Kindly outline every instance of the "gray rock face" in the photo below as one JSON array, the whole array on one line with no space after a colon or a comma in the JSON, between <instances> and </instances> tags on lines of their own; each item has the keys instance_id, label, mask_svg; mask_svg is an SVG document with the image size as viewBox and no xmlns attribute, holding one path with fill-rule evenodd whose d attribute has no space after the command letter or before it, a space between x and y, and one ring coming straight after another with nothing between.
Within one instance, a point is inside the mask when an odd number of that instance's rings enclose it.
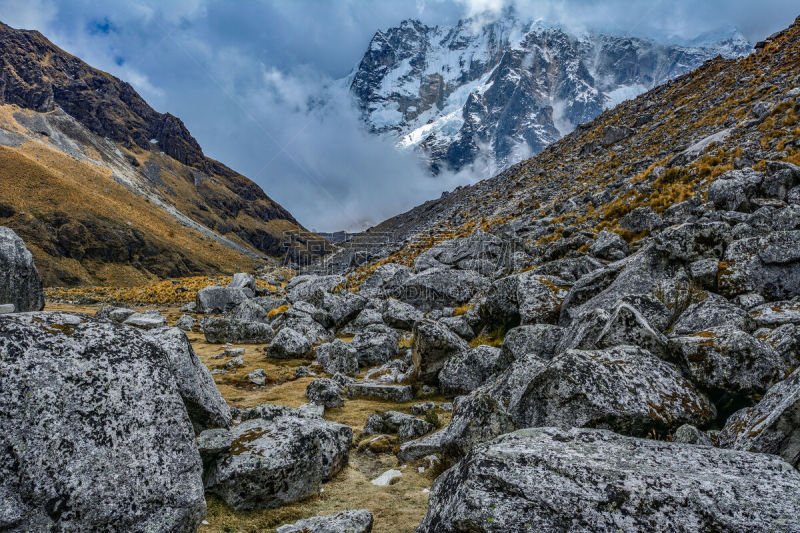
<instances>
[{"instance_id":1,"label":"gray rock face","mask_svg":"<svg viewBox=\"0 0 800 533\"><path fill-rule=\"evenodd\" d=\"M408 266L392 263L380 265L362 284L359 291L369 294L388 296L396 294L412 275L411 270Z\"/></svg>"},{"instance_id":2,"label":"gray rock face","mask_svg":"<svg viewBox=\"0 0 800 533\"><path fill-rule=\"evenodd\" d=\"M549 325L530 325L516 327L507 332L503 340L501 366L518 359L527 354L535 354L550 359L553 354L555 347L561 341L563 333L563 327Z\"/></svg>"},{"instance_id":3,"label":"gray rock face","mask_svg":"<svg viewBox=\"0 0 800 533\"><path fill-rule=\"evenodd\" d=\"M220 427L229 427L231 423L231 410L221 395L208 369L198 358L185 334L179 328L162 328L149 331L146 336L163 349L167 356L169 366L196 432L198 433L206 429Z\"/></svg>"},{"instance_id":4,"label":"gray rock face","mask_svg":"<svg viewBox=\"0 0 800 533\"><path fill-rule=\"evenodd\" d=\"M364 308L367 304L368 300L362 296L348 291L343 291L337 294L325 293L321 303L321 308L325 310L330 317L334 327L339 328L357 316Z\"/></svg>"},{"instance_id":5,"label":"gray rock face","mask_svg":"<svg viewBox=\"0 0 800 533\"><path fill-rule=\"evenodd\" d=\"M317 361L321 364L326 373L333 375L339 372L346 375L354 375L358 373L359 366L357 353L349 344L339 339L335 339L334 341L320 345L316 348L315 353Z\"/></svg>"},{"instance_id":6,"label":"gray rock face","mask_svg":"<svg viewBox=\"0 0 800 533\"><path fill-rule=\"evenodd\" d=\"M273 338L269 346L265 348L265 352L268 357L280 359L305 358L313 347L313 341L307 336L288 327L284 327Z\"/></svg>"},{"instance_id":7,"label":"gray rock face","mask_svg":"<svg viewBox=\"0 0 800 533\"><path fill-rule=\"evenodd\" d=\"M327 378L322 378L311 381L306 389L305 395L312 402L318 405L322 405L328 408L336 408L344 406L344 400L340 395L340 385L334 380Z\"/></svg>"},{"instance_id":8,"label":"gray rock face","mask_svg":"<svg viewBox=\"0 0 800 533\"><path fill-rule=\"evenodd\" d=\"M382 315L383 322L391 327L400 329L411 330L418 321L424 318L424 314L413 306L395 299L388 299Z\"/></svg>"},{"instance_id":9,"label":"gray rock face","mask_svg":"<svg viewBox=\"0 0 800 533\"><path fill-rule=\"evenodd\" d=\"M758 191L764 175L751 169L729 171L718 177L708 188L708 198L716 207L730 211L743 211L750 208L750 200Z\"/></svg>"},{"instance_id":10,"label":"gray rock face","mask_svg":"<svg viewBox=\"0 0 800 533\"><path fill-rule=\"evenodd\" d=\"M685 223L662 230L654 236L655 248L666 255L669 260L676 260L692 262L704 259L721 259L726 247L731 240L731 234L730 227L724 222L696 222L692 223Z\"/></svg>"},{"instance_id":11,"label":"gray rock face","mask_svg":"<svg viewBox=\"0 0 800 533\"><path fill-rule=\"evenodd\" d=\"M456 354L447 360L439 373L439 382L442 393L448 396L453 396L468 393L481 385L491 376L498 371L501 360L501 349L482 345Z\"/></svg>"},{"instance_id":12,"label":"gray rock face","mask_svg":"<svg viewBox=\"0 0 800 533\"><path fill-rule=\"evenodd\" d=\"M444 266L467 270L473 270L485 275L489 275L500 267L500 262L503 252L503 242L500 238L478 229L470 235L459 239L445 240L419 255L415 261L415 271L421 272L430 268L436 268Z\"/></svg>"},{"instance_id":13,"label":"gray rock face","mask_svg":"<svg viewBox=\"0 0 800 533\"><path fill-rule=\"evenodd\" d=\"M508 324L522 324L551 323L557 321L562 303L572 285L567 282L552 276L539 275L529 271L499 279L493 283L487 295L486 308L492 320Z\"/></svg>"},{"instance_id":14,"label":"gray rock face","mask_svg":"<svg viewBox=\"0 0 800 533\"><path fill-rule=\"evenodd\" d=\"M196 311L199 313L220 313L232 310L244 301L253 297L253 293L248 289L214 286L210 287L206 287L197 292L196 299Z\"/></svg>"},{"instance_id":15,"label":"gray rock face","mask_svg":"<svg viewBox=\"0 0 800 533\"><path fill-rule=\"evenodd\" d=\"M138 330L71 313L33 313L0 316L0 374L3 380L0 399L0 529L16 531L159 531L194 532L206 514L201 477L202 465L195 445L193 429L164 351Z\"/></svg>"},{"instance_id":16,"label":"gray rock face","mask_svg":"<svg viewBox=\"0 0 800 533\"><path fill-rule=\"evenodd\" d=\"M285 525L278 528L276 533L371 533L373 525L373 515L369 510L365 509L360 510L346 511L341 511L330 515L314 517L300 520L290 525Z\"/></svg>"},{"instance_id":17,"label":"gray rock face","mask_svg":"<svg viewBox=\"0 0 800 533\"><path fill-rule=\"evenodd\" d=\"M41 311L44 307L44 300L41 280L32 255L23 242L11 228L0 226L0 304L14 304L14 312Z\"/></svg>"},{"instance_id":18,"label":"gray rock face","mask_svg":"<svg viewBox=\"0 0 800 533\"><path fill-rule=\"evenodd\" d=\"M673 442L687 444L710 446L714 445L713 440L705 433L694 426L685 423L676 430L673 436Z\"/></svg>"},{"instance_id":19,"label":"gray rock face","mask_svg":"<svg viewBox=\"0 0 800 533\"><path fill-rule=\"evenodd\" d=\"M231 282L228 286L228 288L233 288L246 289L255 292L256 286L255 279L250 274L244 273L236 273L233 277Z\"/></svg>"},{"instance_id":20,"label":"gray rock face","mask_svg":"<svg viewBox=\"0 0 800 533\"><path fill-rule=\"evenodd\" d=\"M176 322L175 327L183 331L194 331L197 327L197 322L192 316L183 314Z\"/></svg>"},{"instance_id":21,"label":"gray rock face","mask_svg":"<svg viewBox=\"0 0 800 533\"><path fill-rule=\"evenodd\" d=\"M276 336L274 331L270 325L258 322L245 322L234 319L229 319L218 317L206 317L201 322L202 329L207 342L212 343L228 343L257 344L270 342Z\"/></svg>"},{"instance_id":22,"label":"gray rock face","mask_svg":"<svg viewBox=\"0 0 800 533\"><path fill-rule=\"evenodd\" d=\"M798 531L796 517L800 509L800 474L779 459L761 455L626 437L602 430L537 428L517 431L474 450L461 462L438 478L431 491L428 513L416 532L432 533L535 531L671 531L687 533L699 531L751 532Z\"/></svg>"},{"instance_id":23,"label":"gray rock face","mask_svg":"<svg viewBox=\"0 0 800 533\"><path fill-rule=\"evenodd\" d=\"M738 411L728 419L719 437L719 446L759 453L768 453L780 456L800 471L800 369L793 372L789 377L773 386L755 406Z\"/></svg>"},{"instance_id":24,"label":"gray rock face","mask_svg":"<svg viewBox=\"0 0 800 533\"><path fill-rule=\"evenodd\" d=\"M751 331L753 324L749 314L739 307L716 295L709 295L703 301L690 305L680 316L672 328L671 332L678 335L689 334L721 326L732 326L744 331Z\"/></svg>"},{"instance_id":25,"label":"gray rock face","mask_svg":"<svg viewBox=\"0 0 800 533\"><path fill-rule=\"evenodd\" d=\"M287 291L286 297L293 304L299 301L305 301L316 305L323 301L325 293L330 292L335 286L345 283L345 278L338 275L323 276L307 275L293 277L286 287Z\"/></svg>"},{"instance_id":26,"label":"gray rock face","mask_svg":"<svg viewBox=\"0 0 800 533\"><path fill-rule=\"evenodd\" d=\"M653 427L678 427L682 422L702 426L713 420L716 414L714 406L673 366L640 348L623 346L598 351L570 350L555 357L529 381L514 414L519 427L555 426L560 427L598 427L636 436L644 436Z\"/></svg>"},{"instance_id":27,"label":"gray rock face","mask_svg":"<svg viewBox=\"0 0 800 533\"><path fill-rule=\"evenodd\" d=\"M122 323L130 317L138 313L128 308L102 306L95 314L96 319L110 320L117 323Z\"/></svg>"},{"instance_id":28,"label":"gray rock face","mask_svg":"<svg viewBox=\"0 0 800 533\"><path fill-rule=\"evenodd\" d=\"M256 300L252 299L248 299L239 304L234 311L232 317L235 320L243 322L260 322L264 323L268 322L268 310L258 304Z\"/></svg>"},{"instance_id":29,"label":"gray rock face","mask_svg":"<svg viewBox=\"0 0 800 533\"><path fill-rule=\"evenodd\" d=\"M266 384L267 376L265 371L263 368L259 368L252 371L247 374L247 378L249 382L257 386L263 386Z\"/></svg>"},{"instance_id":30,"label":"gray rock face","mask_svg":"<svg viewBox=\"0 0 800 533\"><path fill-rule=\"evenodd\" d=\"M767 343L752 336L734 327L724 326L706 330L687 336L670 337L670 343L673 350L682 357L692 379L699 386L707 390L747 395L764 392L771 384L780 380L788 369L782 356Z\"/></svg>"},{"instance_id":31,"label":"gray rock face","mask_svg":"<svg viewBox=\"0 0 800 533\"><path fill-rule=\"evenodd\" d=\"M151 330L165 327L167 324L166 318L158 313L156 310L152 312L138 313L134 313L124 320L123 325L134 327L144 330Z\"/></svg>"},{"instance_id":32,"label":"gray rock face","mask_svg":"<svg viewBox=\"0 0 800 533\"><path fill-rule=\"evenodd\" d=\"M800 231L788 231L784 232L773 232L766 236L748 238L732 242L726 252L719 276L719 284L720 292L729 297L750 292L756 292L764 296L769 300L781 300L800 296L800 247L796 245L800 240Z\"/></svg>"},{"instance_id":33,"label":"gray rock face","mask_svg":"<svg viewBox=\"0 0 800 533\"><path fill-rule=\"evenodd\" d=\"M627 256L628 252L628 245L618 234L604 230L599 233L596 238L589 251L596 257L609 260L620 260Z\"/></svg>"},{"instance_id":34,"label":"gray rock face","mask_svg":"<svg viewBox=\"0 0 800 533\"><path fill-rule=\"evenodd\" d=\"M595 345L600 348L606 348L623 345L632 345L642 348L659 357L666 360L670 359L668 347L668 339L659 331L649 324L646 318L635 306L623 301L616 307L595 341Z\"/></svg>"},{"instance_id":35,"label":"gray rock face","mask_svg":"<svg viewBox=\"0 0 800 533\"><path fill-rule=\"evenodd\" d=\"M396 332L390 330L380 332L366 331L358 333L353 339L350 346L355 352L360 366L370 366L383 364L392 358L396 356L399 350L399 338Z\"/></svg>"},{"instance_id":36,"label":"gray rock face","mask_svg":"<svg viewBox=\"0 0 800 533\"><path fill-rule=\"evenodd\" d=\"M414 329L414 340L412 360L416 377L421 381L428 384L438 384L438 374L448 359L456 355L464 353L470 349L467 343L445 326L433 320L426 319L417 323Z\"/></svg>"},{"instance_id":37,"label":"gray rock face","mask_svg":"<svg viewBox=\"0 0 800 533\"><path fill-rule=\"evenodd\" d=\"M790 301L774 302L758 306L750 310L750 315L757 325L763 327L772 327L787 324L793 324L800 325L800 297Z\"/></svg>"},{"instance_id":38,"label":"gray rock face","mask_svg":"<svg viewBox=\"0 0 800 533\"><path fill-rule=\"evenodd\" d=\"M439 268L432 268L412 276L405 281L397 293L397 298L422 310L440 309L446 307L453 307L467 302L478 292L488 288L489 282L486 278L471 270L454 270Z\"/></svg>"},{"instance_id":39,"label":"gray rock face","mask_svg":"<svg viewBox=\"0 0 800 533\"><path fill-rule=\"evenodd\" d=\"M622 228L633 233L650 232L663 226L663 221L659 215L649 207L637 207L620 219L619 223Z\"/></svg>"},{"instance_id":40,"label":"gray rock face","mask_svg":"<svg viewBox=\"0 0 800 533\"><path fill-rule=\"evenodd\" d=\"M347 463L352 439L352 430L346 426L310 417L302 418L288 414L276 416L269 420L257 418L246 420L231 430L231 444L228 452L220 455L204 474L206 489L222 498L234 509L272 508L304 498L319 491L322 482L328 480L338 473Z\"/></svg>"},{"instance_id":41,"label":"gray rock face","mask_svg":"<svg viewBox=\"0 0 800 533\"><path fill-rule=\"evenodd\" d=\"M405 442L422 436L436 428L433 425L417 417L396 411L388 411L374 415L370 415L365 426L364 432L368 434L383 433L388 433L397 434L401 442Z\"/></svg>"},{"instance_id":42,"label":"gray rock face","mask_svg":"<svg viewBox=\"0 0 800 533\"><path fill-rule=\"evenodd\" d=\"M347 394L349 398L365 397L379 399L399 403L407 402L412 400L414 396L412 387L405 385L387 385L375 383L350 383L347 387Z\"/></svg>"}]
</instances>

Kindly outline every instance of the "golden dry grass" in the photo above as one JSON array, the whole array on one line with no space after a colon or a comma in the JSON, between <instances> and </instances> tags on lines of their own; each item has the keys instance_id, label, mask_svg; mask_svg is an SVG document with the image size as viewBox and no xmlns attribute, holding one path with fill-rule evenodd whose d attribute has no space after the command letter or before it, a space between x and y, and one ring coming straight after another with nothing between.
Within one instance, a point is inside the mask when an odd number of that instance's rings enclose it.
<instances>
[{"instance_id":1,"label":"golden dry grass","mask_svg":"<svg viewBox=\"0 0 800 533\"><path fill-rule=\"evenodd\" d=\"M193 276L152 282L139 286L124 287L114 286L83 287L75 288L62 288L58 287L45 289L45 295L48 300L67 301L83 301L90 299L106 303L147 304L161 305L180 304L194 301L198 291L203 288L216 285L227 286L232 280L232 276ZM262 280L256 280L256 284L259 288L274 290L277 289Z\"/></svg>"}]
</instances>

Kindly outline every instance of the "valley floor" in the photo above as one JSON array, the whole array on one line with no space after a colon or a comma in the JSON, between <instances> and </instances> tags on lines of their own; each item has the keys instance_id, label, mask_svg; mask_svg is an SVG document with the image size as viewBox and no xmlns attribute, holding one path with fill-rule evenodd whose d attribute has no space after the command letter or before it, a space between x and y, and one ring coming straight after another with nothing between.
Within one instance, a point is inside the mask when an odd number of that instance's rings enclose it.
<instances>
[{"instance_id":1,"label":"valley floor","mask_svg":"<svg viewBox=\"0 0 800 533\"><path fill-rule=\"evenodd\" d=\"M410 413L411 404L421 403L422 398L402 404L365 399L350 399L340 408L326 409L323 418L348 425L354 430L354 444L347 467L323 487L319 495L276 509L235 511L214 495L207 495L208 512L205 524L198 530L202 533L222 532L229 533L242 533L270 531L281 525L312 516L328 514L341 510L367 508L374 514L374 533L402 533L413 532L427 511L428 495L424 490L429 489L440 469L430 469L422 460L401 466L391 449L379 454L357 450L360 433L369 414L390 410ZM227 402L234 407L247 408L266 403L297 407L308 402L304 390L314 377L295 378L296 368L312 363L306 360L279 360L266 358L261 345L224 345L208 343L201 333L186 332L197 355L212 372L220 368L229 358L214 359L215 355L228 348L244 348L244 366L222 373L213 374L216 383ZM83 305L47 302L45 310L75 312L93 315L102 304ZM372 485L369 481L392 468L401 470L403 475L385 487ZM177 306L150 306L146 309L158 309L171 326L182 314ZM248 382L246 374L258 368L263 368L267 375L267 385L259 387ZM449 412L439 411L440 422L444 425L449 422ZM445 402L445 398L434 396L423 401ZM424 472L419 472L418 467L424 467Z\"/></svg>"}]
</instances>

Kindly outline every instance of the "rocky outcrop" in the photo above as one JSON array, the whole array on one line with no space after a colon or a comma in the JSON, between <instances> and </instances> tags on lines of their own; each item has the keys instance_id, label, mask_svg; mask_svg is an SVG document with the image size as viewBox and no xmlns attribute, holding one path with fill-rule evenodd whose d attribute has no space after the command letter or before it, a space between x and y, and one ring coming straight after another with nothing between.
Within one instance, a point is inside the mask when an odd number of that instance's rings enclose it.
<instances>
[{"instance_id":1,"label":"rocky outcrop","mask_svg":"<svg viewBox=\"0 0 800 533\"><path fill-rule=\"evenodd\" d=\"M414 329L413 364L416 378L423 382L434 384L438 382L438 374L446 362L452 357L465 352L469 349L469 345L463 340L446 327L433 320L426 319L417 323Z\"/></svg>"},{"instance_id":2,"label":"rocky outcrop","mask_svg":"<svg viewBox=\"0 0 800 533\"><path fill-rule=\"evenodd\" d=\"M161 347L138 330L76 314L60 313L0 315L0 371L5 385L0 389L0 501L0 529L16 531L195 531L206 514L200 463L191 423L171 363L192 364L179 356L168 356Z\"/></svg>"},{"instance_id":3,"label":"rocky outcrop","mask_svg":"<svg viewBox=\"0 0 800 533\"><path fill-rule=\"evenodd\" d=\"M690 532L707 530L768 532L776 530L795 531L795 516L800 510L800 474L782 460L765 455L631 438L600 430L538 428L517 431L473 450L465 459L437 479L431 491L428 513L416 532L423 533L534 531L615 531L623 527L627 531L665 530Z\"/></svg>"},{"instance_id":4,"label":"rocky outcrop","mask_svg":"<svg viewBox=\"0 0 800 533\"><path fill-rule=\"evenodd\" d=\"M208 491L221 497L234 509L272 508L301 499L319 492L322 482L331 479L347 464L352 437L352 430L346 426L311 417L302 418L289 411L271 413L273 419L255 418L246 420L227 434L227 446L220 446L225 450L217 455L204 474L205 486Z\"/></svg>"},{"instance_id":5,"label":"rocky outcrop","mask_svg":"<svg viewBox=\"0 0 800 533\"><path fill-rule=\"evenodd\" d=\"M34 263L33 256L15 232L9 228L0 226L0 304L12 304L14 312L41 311L44 307L44 300L41 279Z\"/></svg>"},{"instance_id":6,"label":"rocky outcrop","mask_svg":"<svg viewBox=\"0 0 800 533\"><path fill-rule=\"evenodd\" d=\"M759 453L767 453L781 456L800 471L800 396L800 368L784 380L772 387L756 405L734 413L728 420L719 436L719 446Z\"/></svg>"},{"instance_id":7,"label":"rocky outcrop","mask_svg":"<svg viewBox=\"0 0 800 533\"><path fill-rule=\"evenodd\" d=\"M232 343L255 344L267 343L273 340L275 333L270 325L258 322L245 322L234 319L230 319L218 317L206 317L201 322L202 329L207 342L214 343Z\"/></svg>"},{"instance_id":8,"label":"rocky outcrop","mask_svg":"<svg viewBox=\"0 0 800 533\"><path fill-rule=\"evenodd\" d=\"M225 287L214 286L204 288L198 291L196 297L196 310L200 313L221 313L233 310L243 302L249 298L253 298L253 293L250 289L237 287Z\"/></svg>"},{"instance_id":9,"label":"rocky outcrop","mask_svg":"<svg viewBox=\"0 0 800 533\"><path fill-rule=\"evenodd\" d=\"M644 436L654 427L674 427L686 423L702 426L714 419L717 411L707 398L682 376L677 368L640 348L622 346L599 351L569 350L553 358L528 384L514 413L519 427L555 426L564 428L573 427L592 427L605 428L635 436Z\"/></svg>"},{"instance_id":10,"label":"rocky outcrop","mask_svg":"<svg viewBox=\"0 0 800 533\"><path fill-rule=\"evenodd\" d=\"M210 428L231 426L231 410L221 395L208 369L198 358L185 334L179 328L163 328L149 331L146 336L163 349L167 357L168 364L192 422L197 433Z\"/></svg>"},{"instance_id":11,"label":"rocky outcrop","mask_svg":"<svg viewBox=\"0 0 800 533\"><path fill-rule=\"evenodd\" d=\"M277 533L305 533L309 532L320 533L371 533L373 524L373 515L369 510L365 509L350 511L341 511L330 515L314 517L300 520L290 525L281 526L277 529Z\"/></svg>"}]
</instances>

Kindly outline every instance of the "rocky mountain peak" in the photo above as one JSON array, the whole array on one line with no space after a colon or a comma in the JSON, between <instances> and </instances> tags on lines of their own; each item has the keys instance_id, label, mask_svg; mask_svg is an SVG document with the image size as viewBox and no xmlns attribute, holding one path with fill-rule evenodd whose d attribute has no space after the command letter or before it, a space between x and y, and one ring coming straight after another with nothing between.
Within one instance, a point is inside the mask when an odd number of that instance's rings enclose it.
<instances>
[{"instance_id":1,"label":"rocky mountain peak","mask_svg":"<svg viewBox=\"0 0 800 533\"><path fill-rule=\"evenodd\" d=\"M716 56L737 57L748 53L752 46L736 31L710 32L686 43L677 42L665 43L651 39L601 32L577 32L541 21L524 20L511 11L489 23L467 18L450 27L429 27L415 20L405 20L398 26L375 34L349 86L370 132L395 138L398 148L418 150L428 159L432 173L478 166L487 173L501 170L542 149L579 125L621 102L688 71Z\"/></svg>"}]
</instances>

